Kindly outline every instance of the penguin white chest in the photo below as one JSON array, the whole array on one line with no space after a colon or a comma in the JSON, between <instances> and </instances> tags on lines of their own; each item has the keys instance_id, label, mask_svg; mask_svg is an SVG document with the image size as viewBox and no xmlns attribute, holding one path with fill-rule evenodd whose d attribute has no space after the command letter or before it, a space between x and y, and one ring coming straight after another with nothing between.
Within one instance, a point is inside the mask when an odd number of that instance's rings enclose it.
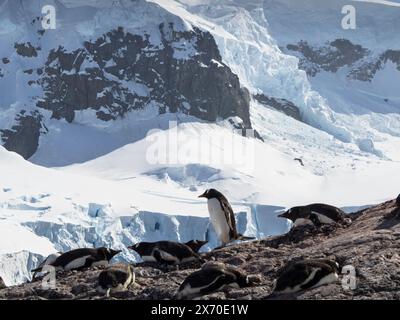
<instances>
[{"instance_id":1,"label":"penguin white chest","mask_svg":"<svg viewBox=\"0 0 400 320\"><path fill-rule=\"evenodd\" d=\"M212 199L208 199L208 208L211 222L218 237L224 244L228 243L230 241L229 236L230 226L229 228L228 222L226 219L225 214L218 199L214 198L210 198Z\"/></svg>"}]
</instances>

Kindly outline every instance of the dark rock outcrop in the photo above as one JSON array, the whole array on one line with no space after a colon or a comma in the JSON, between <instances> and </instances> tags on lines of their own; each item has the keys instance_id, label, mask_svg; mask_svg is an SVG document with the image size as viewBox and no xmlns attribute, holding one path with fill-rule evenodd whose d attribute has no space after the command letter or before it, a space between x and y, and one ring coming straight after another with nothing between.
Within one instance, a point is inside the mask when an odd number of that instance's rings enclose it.
<instances>
[{"instance_id":1,"label":"dark rock outcrop","mask_svg":"<svg viewBox=\"0 0 400 320\"><path fill-rule=\"evenodd\" d=\"M301 54L300 63L299 67L307 72L308 76L314 76L322 70L331 72L335 72L340 68L344 66L353 64L366 56L369 52L368 50L359 45L354 44L348 40L344 39L336 39L336 40L326 44L326 46L318 47L313 47L306 41L301 41L297 44L290 44L286 46L288 50L297 52Z\"/></svg>"},{"instance_id":2,"label":"dark rock outcrop","mask_svg":"<svg viewBox=\"0 0 400 320\"><path fill-rule=\"evenodd\" d=\"M14 46L15 49L18 54L24 57L36 57L38 56L37 51L41 50L39 49L41 48L37 47L36 48L29 42L25 43L15 43Z\"/></svg>"},{"instance_id":3,"label":"dark rock outcrop","mask_svg":"<svg viewBox=\"0 0 400 320\"><path fill-rule=\"evenodd\" d=\"M257 286L246 288L226 288L221 291L202 297L205 299L268 299L274 287L274 282L282 268L289 261L295 261L299 259L315 259L335 257L342 265L348 265L347 269L343 269L338 282L288 296L277 297L283 299L400 299L400 279L398 272L400 265L399 249L400 245L400 220L392 218L391 213L396 206L396 199L352 214L352 223L347 226L338 225L333 227L297 229L284 235L267 238L263 240L238 244L203 254L203 259L234 265L248 274L257 275L261 281ZM178 287L188 275L198 269L200 265L190 265L178 270L174 268L162 270L146 264L139 264L134 267L137 283L124 292L114 293L108 298L96 291L98 276L102 269L94 268L81 272L74 271L57 274L56 288L44 290L40 281L29 283L0 290L0 299L172 299ZM353 270L355 278L350 279L344 270ZM355 281L350 285L349 279Z\"/></svg>"},{"instance_id":4,"label":"dark rock outcrop","mask_svg":"<svg viewBox=\"0 0 400 320\"><path fill-rule=\"evenodd\" d=\"M400 71L400 50L387 50L376 58L362 63L349 72L348 78L357 80L362 81L372 81L375 75L379 70L383 69L386 63L390 61L396 65L398 70Z\"/></svg>"},{"instance_id":5,"label":"dark rock outcrop","mask_svg":"<svg viewBox=\"0 0 400 320\"><path fill-rule=\"evenodd\" d=\"M4 282L4 281L0 276L0 290L6 288L7 287Z\"/></svg>"},{"instance_id":6,"label":"dark rock outcrop","mask_svg":"<svg viewBox=\"0 0 400 320\"><path fill-rule=\"evenodd\" d=\"M281 99L265 96L267 95L261 94L257 94L252 96L259 102L274 109L283 113L295 119L300 121L302 120L300 111L298 107L296 105L289 101L285 99Z\"/></svg>"},{"instance_id":7,"label":"dark rock outcrop","mask_svg":"<svg viewBox=\"0 0 400 320\"><path fill-rule=\"evenodd\" d=\"M223 62L216 43L212 35L195 27L189 31L177 31L172 23L162 23L158 26L159 40L150 40L150 35L145 33L140 35L127 32L121 27L110 31L95 40L87 41L73 51L60 46L49 51L45 64L36 68L23 71L29 76L27 82L30 87L42 87L43 95L32 98L38 113L17 115L16 125L11 128L0 128L1 137L5 147L9 150L16 152L28 159L36 150L40 133L42 119L38 116L41 109L50 110L52 118L66 121L70 123L74 121L76 111L95 110L97 118L103 121L112 121L123 117L130 111L141 110L150 105L158 107L158 114L179 112L211 122L236 117L240 118L240 130L251 129L249 108L250 95L247 89L241 87L238 77ZM40 48L28 43L15 43L15 48L18 54L27 58L36 57ZM262 139L256 131L255 137Z\"/></svg>"},{"instance_id":8,"label":"dark rock outcrop","mask_svg":"<svg viewBox=\"0 0 400 320\"><path fill-rule=\"evenodd\" d=\"M320 71L337 72L341 67L350 66L347 76L349 80L371 81L379 70L383 69L387 62L391 62L395 64L400 72L400 50L387 50L378 54L374 53L369 50L346 39L337 39L322 46L313 46L306 41L301 41L296 44L288 44L286 48L290 52L296 54L300 60L299 68L307 72L308 76L315 77Z\"/></svg>"},{"instance_id":9,"label":"dark rock outcrop","mask_svg":"<svg viewBox=\"0 0 400 320\"><path fill-rule=\"evenodd\" d=\"M38 106L52 111L55 119L63 118L72 123L75 110L93 109L97 111L97 117L103 121L114 120L129 111L141 109L151 102L157 102L160 106L159 113L179 111L209 121L214 121L218 118L226 118L239 115L246 127L250 129L249 103L250 97L248 91L240 86L239 79L222 61L218 48L212 35L197 28L192 31L175 31L173 24L160 23L159 30L162 43L158 45L151 43L148 35L142 36L125 32L122 27L107 33L93 42L85 42L83 47L70 52L61 47L50 52L43 73L38 81L45 91L44 97L38 102ZM192 44L183 48L178 47L181 40ZM184 55L184 60L178 57Z\"/></svg>"},{"instance_id":10,"label":"dark rock outcrop","mask_svg":"<svg viewBox=\"0 0 400 320\"><path fill-rule=\"evenodd\" d=\"M33 111L28 113L23 110L15 117L16 124L10 129L4 129L0 130L0 136L3 142L3 145L7 150L15 152L27 159L33 155L36 151L38 147L40 134L47 130L42 124L42 115L37 111Z\"/></svg>"}]
</instances>

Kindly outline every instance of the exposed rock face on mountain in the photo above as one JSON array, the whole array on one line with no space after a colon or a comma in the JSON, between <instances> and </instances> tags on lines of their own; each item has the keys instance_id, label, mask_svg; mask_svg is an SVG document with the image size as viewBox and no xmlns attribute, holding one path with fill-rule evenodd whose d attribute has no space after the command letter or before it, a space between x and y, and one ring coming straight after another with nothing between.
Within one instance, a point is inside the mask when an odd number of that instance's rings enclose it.
<instances>
[{"instance_id":1,"label":"exposed rock face on mountain","mask_svg":"<svg viewBox=\"0 0 400 320\"><path fill-rule=\"evenodd\" d=\"M4 143L4 147L9 150L14 151L18 153L26 159L32 156L35 152L38 146L39 142L39 138L41 133L45 133L47 130L42 123L42 116L39 111L32 111L28 113L24 110L23 110L15 117L16 123L11 129L0 130L0 136Z\"/></svg>"},{"instance_id":2,"label":"exposed rock face on mountain","mask_svg":"<svg viewBox=\"0 0 400 320\"><path fill-rule=\"evenodd\" d=\"M305 71L312 77L316 76L319 72L324 71L335 73L340 69L347 66L349 70L346 77L351 80L368 81L372 81L375 75L378 71L383 69L386 63L391 62L395 64L398 71L400 71L400 50L387 50L377 55L369 50L346 39L337 39L322 46L314 46L305 41L301 41L296 44L288 44L286 48L289 52L298 56L300 60L299 67Z\"/></svg>"},{"instance_id":3,"label":"exposed rock face on mountain","mask_svg":"<svg viewBox=\"0 0 400 320\"><path fill-rule=\"evenodd\" d=\"M36 150L39 131L39 116L46 122L52 119L65 120L69 123L74 122L77 110L87 115L94 111L96 117L91 121L108 122L102 126L110 126L109 122L123 118L130 112L152 107L153 117L166 113L180 113L211 122L232 117L238 117L242 120L244 129L251 128L249 111L250 95L246 88L241 87L238 76L224 63L214 38L209 32L187 24L177 17L154 4L139 0L131 13L140 12L149 17L143 17L143 23L124 22L118 27L104 27L102 32L97 32L91 37L76 38L76 33L66 34L57 29L47 33L33 33L27 42L26 37L14 43L8 56L3 57L0 75L7 78L0 86L10 86L10 96L16 91L14 100L8 97L4 98L10 105L15 102L14 111L28 110L38 116L26 118L16 114L13 124L8 113L6 122L0 124L2 143L8 150L17 152L28 159ZM26 26L27 30L34 31L39 27L35 17L33 25ZM15 79L15 71L22 68L23 74ZM8 83L18 81L16 90ZM146 19L153 19L150 27ZM54 41L55 32L60 40ZM67 9L61 5L60 12ZM19 8L28 15L24 8Z\"/></svg>"},{"instance_id":4,"label":"exposed rock face on mountain","mask_svg":"<svg viewBox=\"0 0 400 320\"><path fill-rule=\"evenodd\" d=\"M257 94L253 97L260 103L277 110L295 119L300 121L302 120L299 108L296 105L289 101L285 99L281 99L265 96L267 95L261 94Z\"/></svg>"},{"instance_id":5,"label":"exposed rock face on mountain","mask_svg":"<svg viewBox=\"0 0 400 320\"><path fill-rule=\"evenodd\" d=\"M38 56L37 51L40 50L40 47L35 48L30 42L26 42L28 43L15 43L14 47L15 47L17 53L22 56L25 57L36 57Z\"/></svg>"},{"instance_id":6,"label":"exposed rock face on mountain","mask_svg":"<svg viewBox=\"0 0 400 320\"><path fill-rule=\"evenodd\" d=\"M66 51L62 46L50 52L38 83L44 88L45 97L38 102L38 106L52 111L52 116L57 119L63 118L70 122L74 121L74 110L97 109L97 117L103 121L114 120L132 110L142 109L152 102L158 103L160 113L179 111L209 121L215 121L218 117L227 118L231 116L239 116L249 128L249 95L246 89L241 89L238 77L231 72L230 68L221 62L221 57L213 37L208 33L196 28L192 31L181 32L175 31L172 23L168 25L162 23L158 26L162 42L157 46L149 41L150 34L144 37L126 32L122 27L111 31L94 41L84 43L84 47L71 52ZM190 44L182 47L185 42Z\"/></svg>"},{"instance_id":7,"label":"exposed rock face on mountain","mask_svg":"<svg viewBox=\"0 0 400 320\"><path fill-rule=\"evenodd\" d=\"M2 278L0 276L0 290L6 288L6 286Z\"/></svg>"},{"instance_id":8,"label":"exposed rock face on mountain","mask_svg":"<svg viewBox=\"0 0 400 320\"><path fill-rule=\"evenodd\" d=\"M400 265L400 220L393 214L398 208L394 200L352 214L353 222L348 226L296 229L285 235L267 238L259 241L238 244L203 254L204 259L233 265L250 274L257 275L261 278L261 283L253 287L239 289L229 288L203 297L206 299L269 299L278 272L288 261L303 258L322 258L334 256L344 265L353 266L356 273L355 286L351 288L341 285L346 282L342 277L339 283L327 285L294 295L279 297L283 299L400 299L400 279L398 272ZM82 272L69 272L58 274L55 289L42 288L42 281L7 288L0 291L0 298L5 299L105 299L104 295L97 294L96 288L100 269L93 268ZM179 270L161 270L149 264L139 264L135 266L136 282L127 292L113 293L109 299L173 299L176 290L187 275L199 268L199 265L189 265Z\"/></svg>"}]
</instances>

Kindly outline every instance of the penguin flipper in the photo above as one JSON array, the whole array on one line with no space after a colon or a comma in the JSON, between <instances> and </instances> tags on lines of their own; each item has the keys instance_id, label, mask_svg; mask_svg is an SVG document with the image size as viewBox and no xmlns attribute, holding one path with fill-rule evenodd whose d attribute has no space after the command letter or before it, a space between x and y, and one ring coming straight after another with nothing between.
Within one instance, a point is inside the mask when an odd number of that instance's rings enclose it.
<instances>
[{"instance_id":1,"label":"penguin flipper","mask_svg":"<svg viewBox=\"0 0 400 320\"><path fill-rule=\"evenodd\" d=\"M42 271L42 267L38 267L38 268L33 269L29 272L34 273L35 273L35 274Z\"/></svg>"}]
</instances>

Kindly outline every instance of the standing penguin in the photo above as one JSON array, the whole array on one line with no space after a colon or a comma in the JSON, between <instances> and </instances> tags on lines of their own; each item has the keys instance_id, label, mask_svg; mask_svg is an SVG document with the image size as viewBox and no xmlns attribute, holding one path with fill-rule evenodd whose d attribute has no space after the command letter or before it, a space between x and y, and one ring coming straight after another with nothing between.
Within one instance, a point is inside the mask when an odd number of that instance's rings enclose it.
<instances>
[{"instance_id":1,"label":"standing penguin","mask_svg":"<svg viewBox=\"0 0 400 320\"><path fill-rule=\"evenodd\" d=\"M81 269L97 266L107 266L109 262L113 257L123 251L120 250L115 250L103 247L98 248L82 248L69 251L60 255L54 262L49 265L53 266L57 270L69 271L74 270L83 270Z\"/></svg>"},{"instance_id":2,"label":"standing penguin","mask_svg":"<svg viewBox=\"0 0 400 320\"><path fill-rule=\"evenodd\" d=\"M50 254L45 260L44 260L40 263L38 267L30 271L34 273L32 277L32 281L34 281L36 278L37 274L43 271L46 271L46 266L51 266L55 261L62 253L63 252L58 252Z\"/></svg>"},{"instance_id":3,"label":"standing penguin","mask_svg":"<svg viewBox=\"0 0 400 320\"><path fill-rule=\"evenodd\" d=\"M203 261L197 253L193 251L190 247L185 244L171 241L160 241L156 242L141 242L136 244L129 247L128 248L137 252L145 262L155 262L167 264L179 264L188 262L199 261Z\"/></svg>"},{"instance_id":4,"label":"standing penguin","mask_svg":"<svg viewBox=\"0 0 400 320\"><path fill-rule=\"evenodd\" d=\"M294 207L277 216L279 217L288 219L294 222L294 227L307 224L312 225L330 224L347 222L351 222L350 218L346 218L346 214L340 209L336 207L325 204L317 203L309 205Z\"/></svg>"},{"instance_id":5,"label":"standing penguin","mask_svg":"<svg viewBox=\"0 0 400 320\"><path fill-rule=\"evenodd\" d=\"M254 276L248 276L242 271L234 267L227 266L221 263L205 263L200 271L196 271L188 276L179 287L176 296L177 299L191 299L218 291L227 286L246 287L254 285L259 279Z\"/></svg>"},{"instance_id":6,"label":"standing penguin","mask_svg":"<svg viewBox=\"0 0 400 320\"><path fill-rule=\"evenodd\" d=\"M204 193L199 196L207 199L208 209L211 221L211 222L218 237L223 246L235 240L249 240L254 238L250 237L246 237L238 233L236 227L235 217L231 206L225 196L221 193L215 189L207 189Z\"/></svg>"},{"instance_id":7,"label":"standing penguin","mask_svg":"<svg viewBox=\"0 0 400 320\"><path fill-rule=\"evenodd\" d=\"M338 276L339 270L339 264L335 261L327 259L306 259L289 263L281 271L277 280L273 295L277 294L294 293L308 289L312 289L327 284L337 282L339 278Z\"/></svg>"},{"instance_id":8,"label":"standing penguin","mask_svg":"<svg viewBox=\"0 0 400 320\"><path fill-rule=\"evenodd\" d=\"M98 280L98 291L104 293L108 296L111 291L122 291L126 290L129 286L135 282L135 274L132 266L125 264L116 264L110 266L100 272Z\"/></svg>"},{"instance_id":9,"label":"standing penguin","mask_svg":"<svg viewBox=\"0 0 400 320\"><path fill-rule=\"evenodd\" d=\"M193 251L197 253L203 245L204 246L207 242L208 244L208 241L196 240L191 240L185 243L185 244L190 247Z\"/></svg>"}]
</instances>

